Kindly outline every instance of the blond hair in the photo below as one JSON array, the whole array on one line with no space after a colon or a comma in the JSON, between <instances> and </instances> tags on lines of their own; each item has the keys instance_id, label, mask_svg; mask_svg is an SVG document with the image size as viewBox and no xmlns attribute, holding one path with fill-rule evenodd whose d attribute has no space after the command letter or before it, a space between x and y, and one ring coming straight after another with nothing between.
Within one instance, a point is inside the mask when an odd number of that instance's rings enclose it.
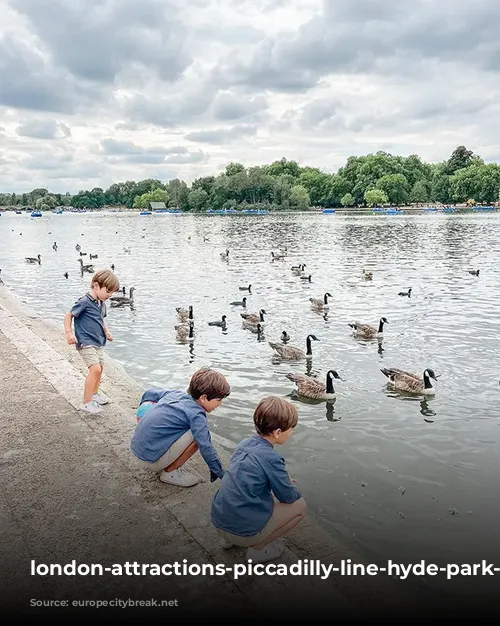
<instances>
[{"instance_id":1,"label":"blond hair","mask_svg":"<svg viewBox=\"0 0 500 626\"><path fill-rule=\"evenodd\" d=\"M187 392L197 401L202 395L206 395L208 400L212 400L216 398L224 398L230 395L230 385L224 376L217 371L209 368L202 368L192 375Z\"/></svg>"},{"instance_id":2,"label":"blond hair","mask_svg":"<svg viewBox=\"0 0 500 626\"><path fill-rule=\"evenodd\" d=\"M104 287L110 292L115 292L119 290L120 286L119 281L115 274L110 270L98 270L93 276L91 280L91 289L95 283L98 283L99 287Z\"/></svg>"},{"instance_id":3,"label":"blond hair","mask_svg":"<svg viewBox=\"0 0 500 626\"><path fill-rule=\"evenodd\" d=\"M268 435L278 429L286 431L291 428L295 428L298 422L298 415L297 408L291 403L281 398L272 396L262 399L256 408L253 417L255 426L259 434L264 435Z\"/></svg>"}]
</instances>

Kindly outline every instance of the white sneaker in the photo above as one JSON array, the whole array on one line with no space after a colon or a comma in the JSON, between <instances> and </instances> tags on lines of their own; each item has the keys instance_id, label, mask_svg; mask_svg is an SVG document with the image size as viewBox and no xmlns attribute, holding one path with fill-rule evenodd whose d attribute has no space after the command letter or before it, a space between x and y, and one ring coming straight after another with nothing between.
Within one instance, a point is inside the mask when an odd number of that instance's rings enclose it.
<instances>
[{"instance_id":1,"label":"white sneaker","mask_svg":"<svg viewBox=\"0 0 500 626\"><path fill-rule=\"evenodd\" d=\"M277 540L265 546L263 549L258 550L253 548L248 548L246 556L247 560L252 560L252 562L257 563L273 560L281 556L285 548L284 542Z\"/></svg>"},{"instance_id":2,"label":"white sneaker","mask_svg":"<svg viewBox=\"0 0 500 626\"><path fill-rule=\"evenodd\" d=\"M160 480L165 483L177 486L186 487L190 487L195 485L200 482L200 479L181 467L177 469L170 472L162 471L160 475Z\"/></svg>"},{"instance_id":3,"label":"white sneaker","mask_svg":"<svg viewBox=\"0 0 500 626\"><path fill-rule=\"evenodd\" d=\"M99 393L95 394L94 394L92 398L94 402L95 402L100 405L104 405L109 404L110 400L106 395Z\"/></svg>"},{"instance_id":4,"label":"white sneaker","mask_svg":"<svg viewBox=\"0 0 500 626\"><path fill-rule=\"evenodd\" d=\"M79 410L94 414L98 414L103 412L103 409L94 401L92 401L88 403L82 403L82 405L80 405Z\"/></svg>"},{"instance_id":5,"label":"white sneaker","mask_svg":"<svg viewBox=\"0 0 500 626\"><path fill-rule=\"evenodd\" d=\"M224 538L221 537L220 540L220 546L224 549L229 549L234 546L234 544L228 540Z\"/></svg>"}]
</instances>

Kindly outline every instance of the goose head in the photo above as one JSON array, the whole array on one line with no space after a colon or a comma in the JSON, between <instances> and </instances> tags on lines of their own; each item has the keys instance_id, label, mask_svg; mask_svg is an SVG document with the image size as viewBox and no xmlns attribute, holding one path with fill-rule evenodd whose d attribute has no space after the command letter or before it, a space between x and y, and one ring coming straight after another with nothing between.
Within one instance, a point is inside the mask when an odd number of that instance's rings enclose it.
<instances>
[{"instance_id":1,"label":"goose head","mask_svg":"<svg viewBox=\"0 0 500 626\"><path fill-rule=\"evenodd\" d=\"M386 317L381 317L380 320L380 322L384 324L388 324L389 323Z\"/></svg>"},{"instance_id":2,"label":"goose head","mask_svg":"<svg viewBox=\"0 0 500 626\"><path fill-rule=\"evenodd\" d=\"M290 337L287 331L282 331L281 335L281 339L284 343L290 340Z\"/></svg>"},{"instance_id":3,"label":"goose head","mask_svg":"<svg viewBox=\"0 0 500 626\"><path fill-rule=\"evenodd\" d=\"M433 370L434 369L428 368L424 371L424 378L426 377L431 378L436 381L437 381L437 377Z\"/></svg>"},{"instance_id":4,"label":"goose head","mask_svg":"<svg viewBox=\"0 0 500 626\"><path fill-rule=\"evenodd\" d=\"M332 297L332 295L328 292L327 291L324 295L324 303L327 304L327 299L328 297Z\"/></svg>"}]
</instances>

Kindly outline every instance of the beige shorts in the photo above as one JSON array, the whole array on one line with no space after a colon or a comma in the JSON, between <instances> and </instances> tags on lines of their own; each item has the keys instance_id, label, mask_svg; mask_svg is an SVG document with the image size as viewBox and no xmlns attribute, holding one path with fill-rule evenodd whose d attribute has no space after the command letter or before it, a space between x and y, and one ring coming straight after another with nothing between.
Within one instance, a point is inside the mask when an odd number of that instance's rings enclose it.
<instances>
[{"instance_id":1,"label":"beige shorts","mask_svg":"<svg viewBox=\"0 0 500 626\"><path fill-rule=\"evenodd\" d=\"M271 535L277 528L279 528L289 521L290 517L289 504L275 502L272 516L264 528L258 534L251 536L245 536L235 535L227 531L217 528L216 529L219 535L220 536L236 546L245 547L250 547L261 542Z\"/></svg>"},{"instance_id":2,"label":"beige shorts","mask_svg":"<svg viewBox=\"0 0 500 626\"><path fill-rule=\"evenodd\" d=\"M156 472L163 470L181 456L181 455L194 440L193 433L189 430L172 444L172 445L159 459L152 463L142 461L143 467Z\"/></svg>"},{"instance_id":3,"label":"beige shorts","mask_svg":"<svg viewBox=\"0 0 500 626\"><path fill-rule=\"evenodd\" d=\"M89 367L93 365L104 365L104 347L90 346L85 346L78 350L81 357L85 364Z\"/></svg>"}]
</instances>

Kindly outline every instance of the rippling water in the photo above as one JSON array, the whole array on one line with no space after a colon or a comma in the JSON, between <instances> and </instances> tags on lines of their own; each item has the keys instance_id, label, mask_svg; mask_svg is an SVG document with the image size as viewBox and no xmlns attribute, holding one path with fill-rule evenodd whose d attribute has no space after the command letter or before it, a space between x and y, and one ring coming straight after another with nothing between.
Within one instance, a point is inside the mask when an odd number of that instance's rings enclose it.
<instances>
[{"instance_id":1,"label":"rippling water","mask_svg":"<svg viewBox=\"0 0 500 626\"><path fill-rule=\"evenodd\" d=\"M500 335L498 263L500 256L500 215L347 216L315 214L248 216L131 215L127 214L51 215L41 218L4 214L0 220L0 265L4 281L41 314L63 325L63 315L86 289L91 274L80 275L75 246L79 242L83 251L99 254L95 268L114 265L123 286L136 286L135 308L109 309L108 322L116 339L107 349L142 384L185 388L192 371L209 364L226 374L233 390L223 407L210 416L214 432L235 444L253 431L252 412L261 398L272 393L289 398L294 386L284 375L289 371L306 372L306 364L276 363L266 340L277 341L283 329L291 335L291 344L305 347L306 334L313 333L321 340L313 343L312 374L322 378L331 367L346 381L336 383L337 399L334 405L312 404L293 399L299 408L300 424L285 450L289 467L310 505L326 525L376 559L414 562L424 558L435 563L472 562L499 554L500 473L499 436L499 363ZM393 366L420 373L428 366L440 375L436 397L426 402L387 391L380 368ZM267 310L264 341L241 327L240 309L228 305L246 294L249 311ZM347 323L353 319L376 324L382 315L389 319L383 343L354 340ZM193 344L177 343L175 336L175 307L193 305L196 337ZM309 297L322 297L327 290L333 295L327 319L310 309ZM313 282L299 281L289 267L304 262ZM224 314L229 318L226 332L206 324ZM288 248L287 260L271 262L270 251ZM42 254L42 266L25 264L24 257ZM374 272L373 281L361 281L362 267ZM413 287L412 298L398 297L399 290ZM480 267L480 277L470 276L466 269ZM231 251L228 263L219 256L227 247ZM252 283L251 296L237 288Z\"/></svg>"}]
</instances>

